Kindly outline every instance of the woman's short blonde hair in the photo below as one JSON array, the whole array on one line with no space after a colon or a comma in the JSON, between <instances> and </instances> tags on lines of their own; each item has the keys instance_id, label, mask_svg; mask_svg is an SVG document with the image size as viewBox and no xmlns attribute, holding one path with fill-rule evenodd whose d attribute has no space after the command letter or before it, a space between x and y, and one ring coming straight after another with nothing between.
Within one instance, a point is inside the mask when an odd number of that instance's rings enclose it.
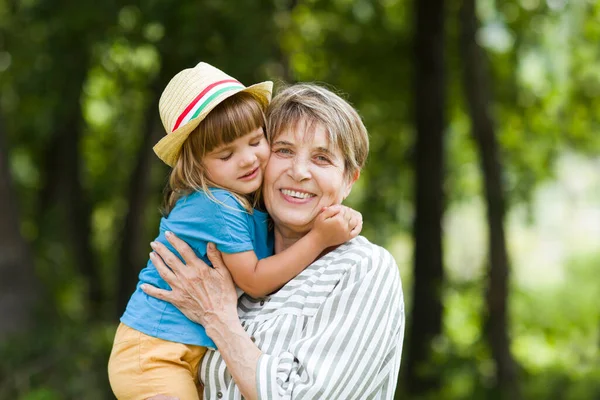
<instances>
[{"instance_id":1,"label":"woman's short blonde hair","mask_svg":"<svg viewBox=\"0 0 600 400\"><path fill-rule=\"evenodd\" d=\"M292 85L280 91L273 99L267 111L267 134L271 144L285 130L298 128L298 124L305 124L309 127L319 125L327 131L329 141L340 149L344 158L346 176L351 177L364 167L369 149L368 133L357 111L345 100L325 87L314 84L302 83Z\"/></svg>"}]
</instances>

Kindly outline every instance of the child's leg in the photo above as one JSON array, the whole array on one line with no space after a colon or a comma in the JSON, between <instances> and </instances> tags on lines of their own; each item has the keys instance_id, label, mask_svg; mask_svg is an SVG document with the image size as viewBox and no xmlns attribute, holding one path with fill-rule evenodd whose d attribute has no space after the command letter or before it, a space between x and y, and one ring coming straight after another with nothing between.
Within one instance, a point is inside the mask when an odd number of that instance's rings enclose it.
<instances>
[{"instance_id":1,"label":"child's leg","mask_svg":"<svg viewBox=\"0 0 600 400\"><path fill-rule=\"evenodd\" d=\"M110 383L116 397L120 400L143 400L159 394L169 395L184 400L189 399L193 400L202 399L202 391L197 379L198 366L207 348L181 344L154 338L121 324L118 328L108 366Z\"/></svg>"}]
</instances>

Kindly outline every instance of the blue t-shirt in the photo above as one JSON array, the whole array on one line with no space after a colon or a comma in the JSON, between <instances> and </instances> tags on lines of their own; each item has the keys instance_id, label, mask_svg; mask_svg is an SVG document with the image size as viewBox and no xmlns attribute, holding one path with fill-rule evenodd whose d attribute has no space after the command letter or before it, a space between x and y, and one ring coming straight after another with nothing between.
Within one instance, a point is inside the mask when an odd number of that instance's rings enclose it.
<instances>
[{"instance_id":1,"label":"blue t-shirt","mask_svg":"<svg viewBox=\"0 0 600 400\"><path fill-rule=\"evenodd\" d=\"M259 260L273 254L273 237L268 231L268 214L255 210L250 215L230 192L222 189L210 189L217 202L202 192L195 192L179 199L169 215L161 219L159 236L154 240L164 244L175 254L182 258L166 239L165 232L171 231L193 248L197 256L211 265L206 255L207 242L213 242L222 253L237 253L253 250ZM169 285L161 278L151 260L140 273L137 288L133 294L121 319L124 324L153 337L180 343L216 348L215 344L206 334L202 326L189 320L174 306L169 303L146 295L140 288L141 283L147 283L160 288L170 290Z\"/></svg>"}]
</instances>

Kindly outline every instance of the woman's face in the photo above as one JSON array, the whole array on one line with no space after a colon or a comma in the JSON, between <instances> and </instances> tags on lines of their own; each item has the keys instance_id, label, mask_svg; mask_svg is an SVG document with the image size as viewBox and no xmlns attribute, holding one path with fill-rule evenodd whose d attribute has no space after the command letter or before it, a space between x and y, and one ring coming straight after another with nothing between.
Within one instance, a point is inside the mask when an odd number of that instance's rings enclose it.
<instances>
[{"instance_id":1,"label":"woman's face","mask_svg":"<svg viewBox=\"0 0 600 400\"><path fill-rule=\"evenodd\" d=\"M344 167L344 160L341 150L328 141L325 129L321 125L299 122L295 129L291 128L282 132L271 144L271 156L265 171L263 190L265 205L277 228L286 228L298 233L306 233L311 229L314 219L324 207L340 203L350 192L352 186L358 175L352 178L347 178Z\"/></svg>"}]
</instances>

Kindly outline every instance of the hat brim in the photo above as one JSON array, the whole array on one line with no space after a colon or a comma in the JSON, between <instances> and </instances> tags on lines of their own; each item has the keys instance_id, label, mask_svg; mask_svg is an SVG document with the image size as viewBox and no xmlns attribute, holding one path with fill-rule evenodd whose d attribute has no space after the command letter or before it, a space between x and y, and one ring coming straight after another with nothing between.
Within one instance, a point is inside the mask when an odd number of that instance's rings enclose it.
<instances>
[{"instance_id":1,"label":"hat brim","mask_svg":"<svg viewBox=\"0 0 600 400\"><path fill-rule=\"evenodd\" d=\"M183 144L190 134L208 114L214 108L223 101L237 93L242 92L247 92L252 94L261 102L264 109L266 109L270 102L272 96L273 82L269 81L265 81L247 87L243 89L229 91L224 93L216 99L208 106L198 116L176 130L168 134L159 141L153 148L156 155L164 162L171 167L175 165L179 156L180 151Z\"/></svg>"}]
</instances>

